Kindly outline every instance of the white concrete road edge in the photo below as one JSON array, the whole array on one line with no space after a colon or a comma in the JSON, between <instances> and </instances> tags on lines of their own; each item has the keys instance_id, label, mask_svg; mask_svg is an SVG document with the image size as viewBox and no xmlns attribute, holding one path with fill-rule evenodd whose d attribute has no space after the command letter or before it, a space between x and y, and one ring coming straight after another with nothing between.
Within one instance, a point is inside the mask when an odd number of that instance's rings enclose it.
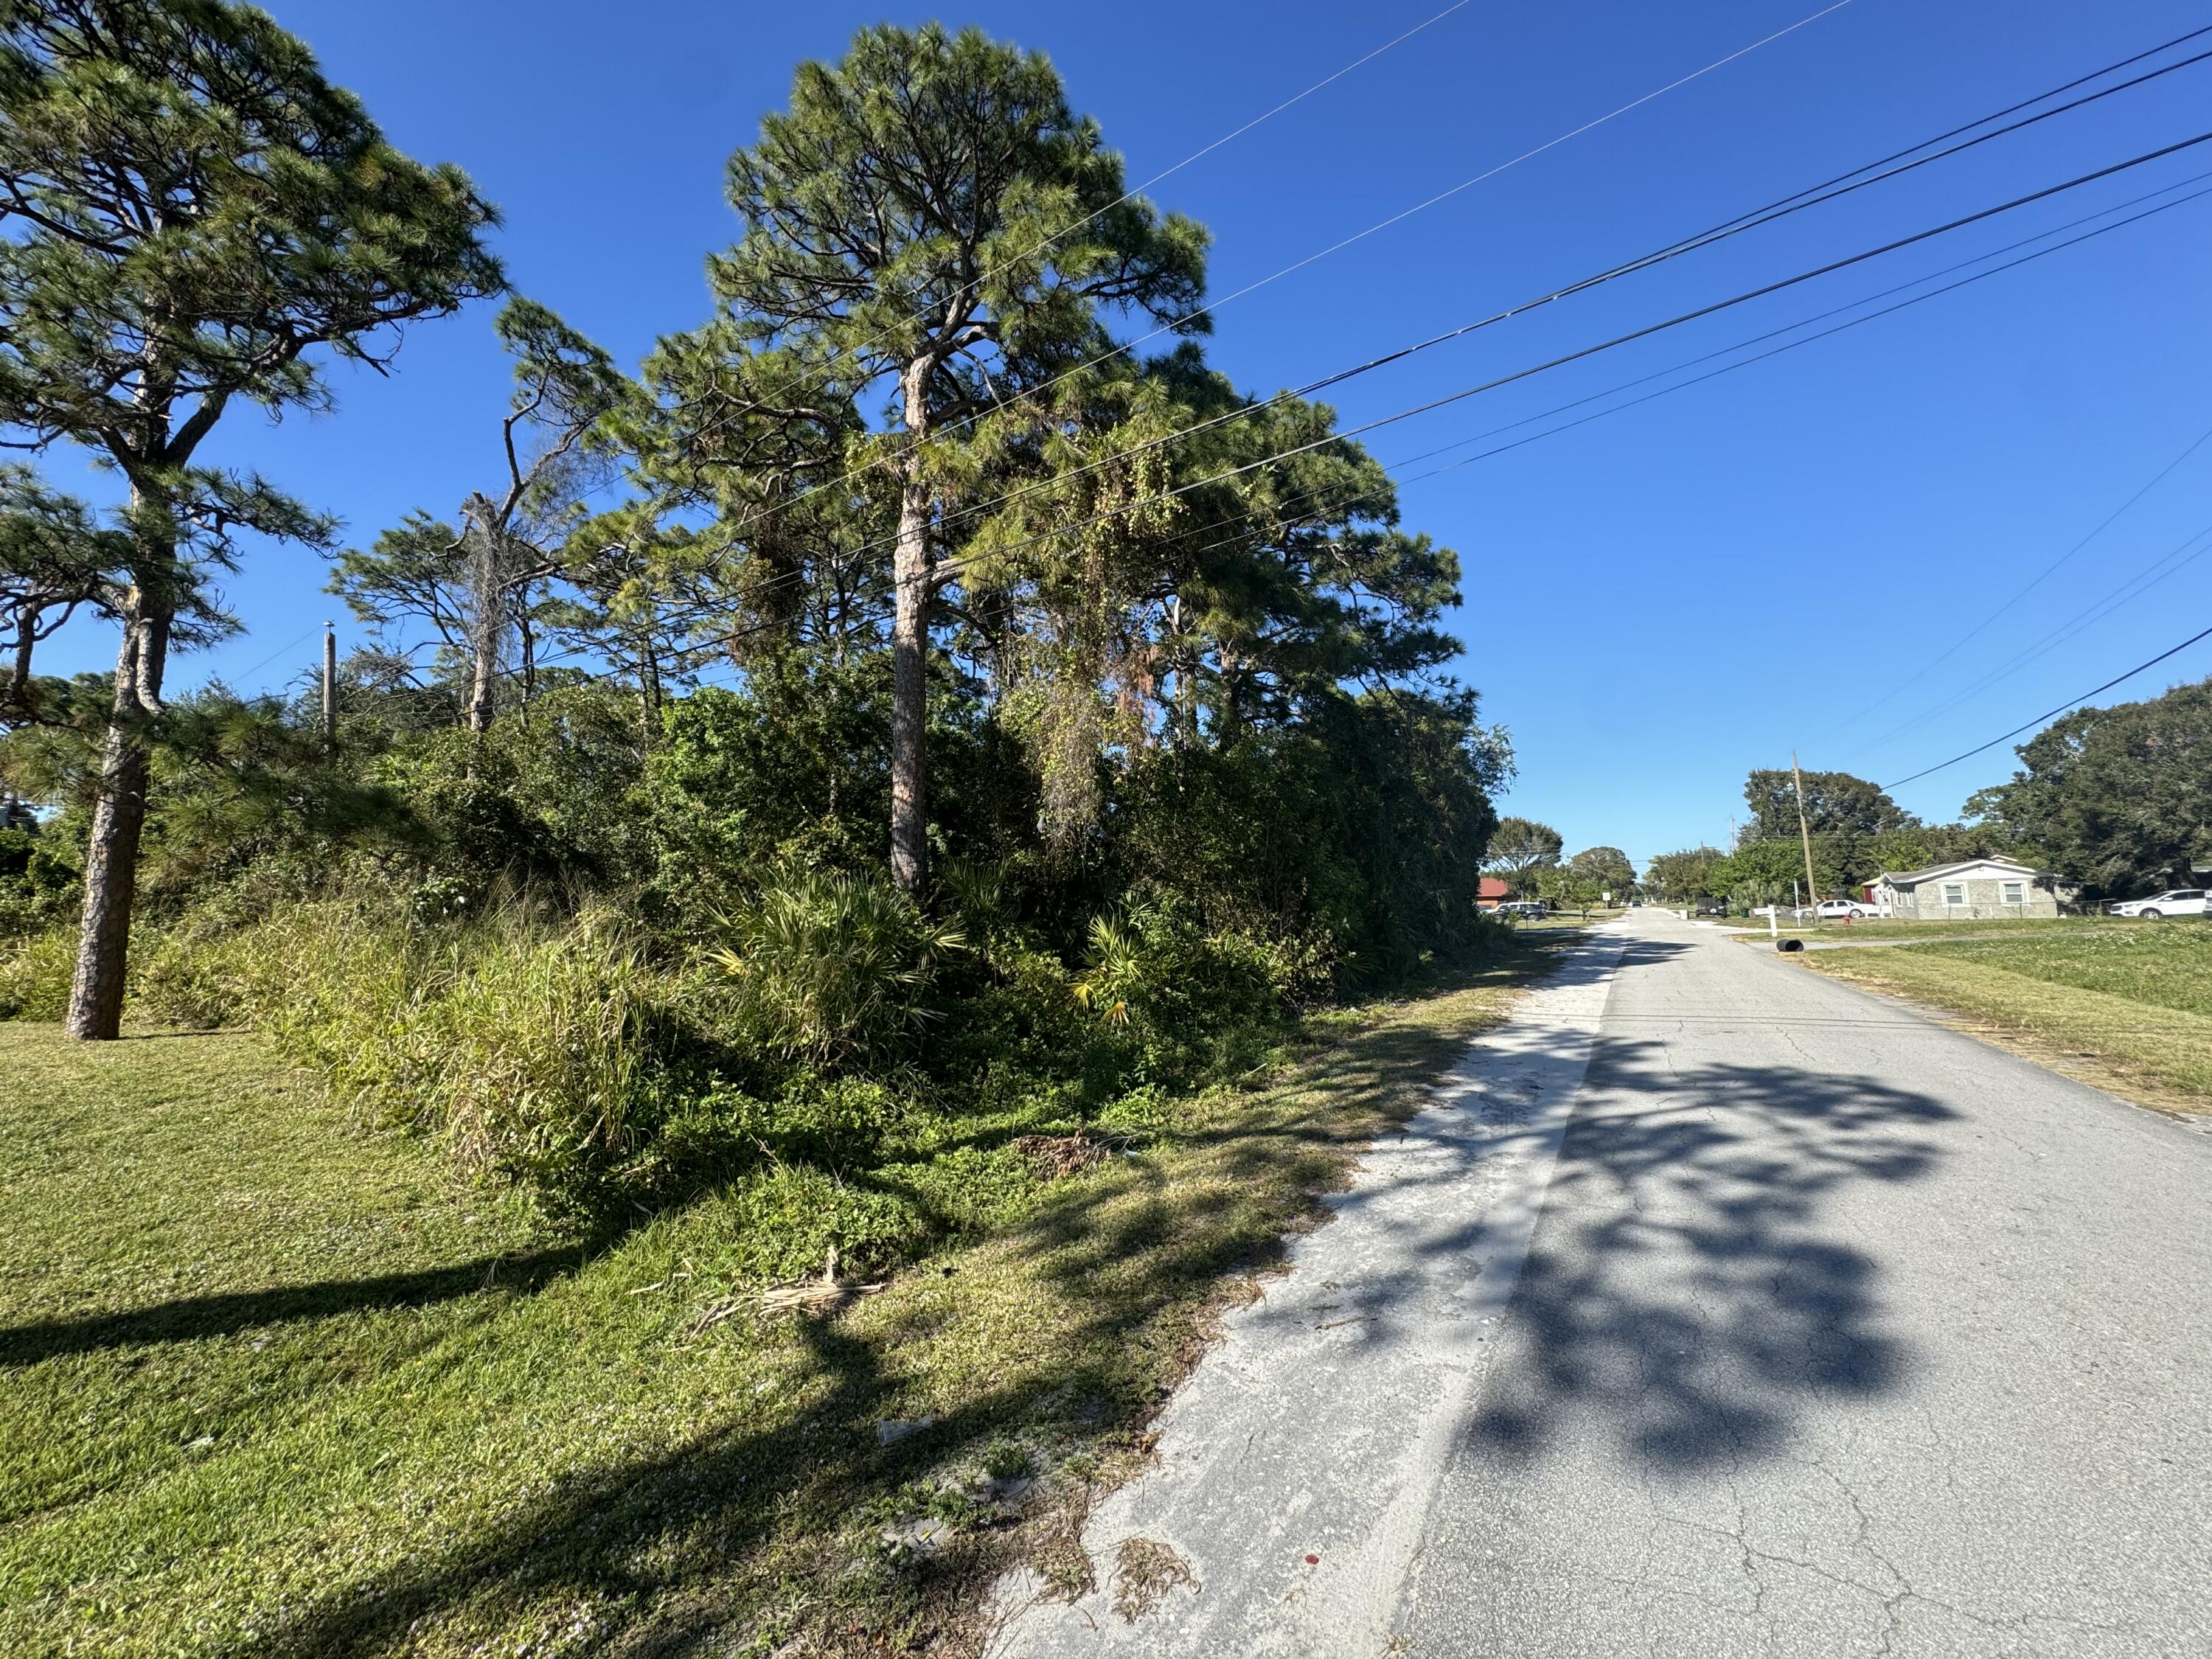
<instances>
[{"instance_id":1,"label":"white concrete road edge","mask_svg":"<svg viewBox=\"0 0 2212 1659\"><path fill-rule=\"evenodd\" d=\"M1523 997L1506 1024L1476 1040L1405 1130L1370 1151L1328 1224L1293 1242L1288 1273L1267 1284L1262 1299L1228 1317L1222 1339L1161 1414L1155 1466L1099 1504L1083 1534L1098 1588L1073 1604L1048 1599L1034 1576L1016 1573L999 1586L990 1659L1103 1654L1341 1656L1383 1649L1453 1445L1481 1385L1499 1319L1513 1293L1626 941L1620 931L1602 927L1570 947L1560 968ZM1170 1584L1142 1618L1127 1621L1115 1612L1117 1556L1132 1538L1167 1546L1181 1557L1195 1584Z\"/></svg>"}]
</instances>

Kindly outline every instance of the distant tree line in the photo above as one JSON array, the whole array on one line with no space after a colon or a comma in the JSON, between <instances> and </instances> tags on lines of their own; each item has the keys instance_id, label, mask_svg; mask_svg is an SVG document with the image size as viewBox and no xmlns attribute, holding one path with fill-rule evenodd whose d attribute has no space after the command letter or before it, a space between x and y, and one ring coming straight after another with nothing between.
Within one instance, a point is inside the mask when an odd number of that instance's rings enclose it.
<instances>
[{"instance_id":1,"label":"distant tree line","mask_svg":"<svg viewBox=\"0 0 2212 1659\"><path fill-rule=\"evenodd\" d=\"M1620 849L1600 845L1563 858L1565 843L1559 831L1550 826L1522 817L1510 816L1500 820L1490 840L1485 868L1506 884L1508 896L1516 899L1540 899L1556 908L1598 904L1609 894L1613 902L1625 902L1637 888L1634 865Z\"/></svg>"},{"instance_id":2,"label":"distant tree line","mask_svg":"<svg viewBox=\"0 0 2212 1659\"><path fill-rule=\"evenodd\" d=\"M1850 895L1881 874L1991 854L2017 858L2077 883L2091 901L2192 883L2191 866L2212 864L2212 680L2176 688L2154 700L2075 712L2017 749L2022 765L2011 780L1972 796L1962 822L1930 825L1905 812L1875 783L1844 772L1808 772L1803 781L1814 878L1821 896ZM1665 903L1686 903L1711 896L1753 905L1785 897L1806 879L1795 778L1787 769L1760 769L1749 774L1743 794L1750 812L1732 848L1696 848L1657 855L1646 868L1644 887Z\"/></svg>"}]
</instances>

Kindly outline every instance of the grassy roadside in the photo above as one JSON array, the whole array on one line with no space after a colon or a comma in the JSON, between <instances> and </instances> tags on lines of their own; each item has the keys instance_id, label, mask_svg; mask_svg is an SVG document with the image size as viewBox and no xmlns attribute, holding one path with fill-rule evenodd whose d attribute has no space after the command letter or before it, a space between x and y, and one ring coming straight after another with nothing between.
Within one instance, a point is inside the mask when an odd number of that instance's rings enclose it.
<instances>
[{"instance_id":1,"label":"grassy roadside","mask_svg":"<svg viewBox=\"0 0 2212 1659\"><path fill-rule=\"evenodd\" d=\"M2191 1115L2212 1114L2212 927L2171 921L2115 927L2103 922L1996 939L1940 939L1891 949L1808 952L1796 959L1816 971L1908 999L2054 1069L2161 1109Z\"/></svg>"},{"instance_id":2,"label":"grassy roadside","mask_svg":"<svg viewBox=\"0 0 2212 1659\"><path fill-rule=\"evenodd\" d=\"M0 1314L0 1651L256 1655L639 1654L711 1641L717 1651L821 1655L972 1651L979 1591L1018 1553L1069 1572L1065 1527L1087 1487L1134 1465L1148 1416L1202 1348L1211 1312L1344 1176L1360 1143L1418 1106L1421 1085L1474 1032L1496 1021L1566 930L1554 930L1448 993L1318 1022L1305 1052L1271 1078L1183 1103L1170 1129L1055 1182L1026 1218L976 1245L939 1254L832 1316L774 1315L724 1297L748 1218L711 1197L590 1246L542 1237L518 1207L453 1182L411 1143L359 1133L249 1036L166 1036L94 1049L64 1047L52 1026L0 1025L0 1198L16 1225ZM889 1541L933 1522L946 1530L921 1550Z\"/></svg>"},{"instance_id":3,"label":"grassy roadside","mask_svg":"<svg viewBox=\"0 0 2212 1659\"><path fill-rule=\"evenodd\" d=\"M2034 937L2046 935L2072 936L2093 932L2170 928L2188 925L2172 921L2145 921L2132 918L2063 917L1948 921L1868 921L1847 923L1837 920L1819 924L1784 922L1778 929L1780 936L1837 941L1872 939L1900 939L1938 940L1986 935L1994 938ZM1756 944L1770 937L1765 919L1732 918L1725 925L1730 927L1754 930L1731 935Z\"/></svg>"}]
</instances>

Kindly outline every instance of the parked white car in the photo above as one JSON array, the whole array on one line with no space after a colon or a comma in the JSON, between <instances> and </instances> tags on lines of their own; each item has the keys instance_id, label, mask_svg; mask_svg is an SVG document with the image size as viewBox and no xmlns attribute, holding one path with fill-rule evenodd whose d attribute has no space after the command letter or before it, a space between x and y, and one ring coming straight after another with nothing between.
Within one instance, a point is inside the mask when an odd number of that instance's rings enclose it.
<instances>
[{"instance_id":1,"label":"parked white car","mask_svg":"<svg viewBox=\"0 0 2212 1659\"><path fill-rule=\"evenodd\" d=\"M1837 898L1820 900L1814 908L1820 918L1856 921L1871 919L1877 914L1872 908L1859 902Z\"/></svg>"},{"instance_id":2,"label":"parked white car","mask_svg":"<svg viewBox=\"0 0 2212 1659\"><path fill-rule=\"evenodd\" d=\"M2108 915L2154 919L2170 916L2203 915L2207 913L2207 891L2203 889L2176 889L2140 899L2113 903L2108 907Z\"/></svg>"}]
</instances>

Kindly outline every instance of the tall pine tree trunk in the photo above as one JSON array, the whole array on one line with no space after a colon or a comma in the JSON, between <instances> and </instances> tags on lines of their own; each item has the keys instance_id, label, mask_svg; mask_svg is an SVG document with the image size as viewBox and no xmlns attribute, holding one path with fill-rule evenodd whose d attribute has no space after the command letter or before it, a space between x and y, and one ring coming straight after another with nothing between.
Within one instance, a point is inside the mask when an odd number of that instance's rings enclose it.
<instances>
[{"instance_id":1,"label":"tall pine tree trunk","mask_svg":"<svg viewBox=\"0 0 2212 1659\"><path fill-rule=\"evenodd\" d=\"M894 566L895 602L892 638L891 781L892 789L891 869L894 883L904 892L919 892L927 879L927 678L932 570L928 544L930 499L927 485L910 473L903 482Z\"/></svg>"},{"instance_id":2,"label":"tall pine tree trunk","mask_svg":"<svg viewBox=\"0 0 2212 1659\"><path fill-rule=\"evenodd\" d=\"M155 607L149 613L143 589L134 591L119 651L99 788L87 851L80 943L65 1031L72 1039L105 1041L118 1038L125 993L137 868L147 806L149 757L137 728L149 707L157 708L170 620Z\"/></svg>"},{"instance_id":3,"label":"tall pine tree trunk","mask_svg":"<svg viewBox=\"0 0 2212 1659\"><path fill-rule=\"evenodd\" d=\"M902 375L902 413L908 444L902 467L899 521L894 559L895 591L892 640L891 783L892 790L891 870L894 884L902 891L919 894L927 879L927 696L929 614L934 577L929 543L932 492L922 469L921 446L929 434L930 414L927 393L933 362L924 357L908 365Z\"/></svg>"}]
</instances>

